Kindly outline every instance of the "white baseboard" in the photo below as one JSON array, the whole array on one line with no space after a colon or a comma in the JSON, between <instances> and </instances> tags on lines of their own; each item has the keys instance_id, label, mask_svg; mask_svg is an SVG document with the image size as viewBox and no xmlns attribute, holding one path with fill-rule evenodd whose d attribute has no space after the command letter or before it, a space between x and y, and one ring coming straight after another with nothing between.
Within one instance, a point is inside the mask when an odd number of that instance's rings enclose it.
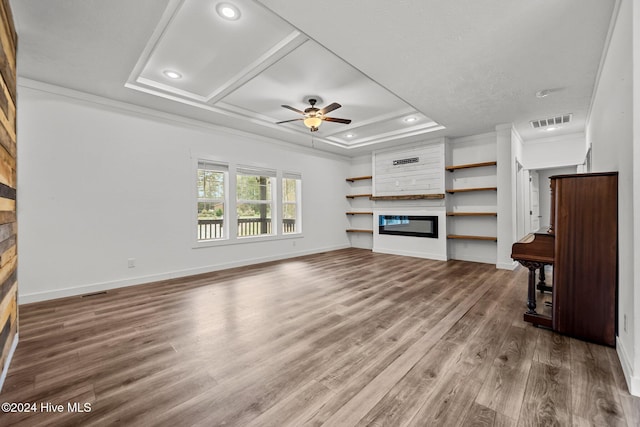
<instances>
[{"instance_id":1,"label":"white baseboard","mask_svg":"<svg viewBox=\"0 0 640 427\"><path fill-rule=\"evenodd\" d=\"M502 262L496 263L496 268L501 269L509 270L513 270L518 266L518 262L512 261L514 262Z\"/></svg>"},{"instance_id":2,"label":"white baseboard","mask_svg":"<svg viewBox=\"0 0 640 427\"><path fill-rule=\"evenodd\" d=\"M96 283L74 287L24 294L19 294L18 299L20 304L26 304L54 299L100 292L112 289L183 277L232 268L240 267L267 262L274 261L342 249L349 248L349 245L339 245L292 253L279 254L257 258L248 259L239 261L174 271L132 278Z\"/></svg>"},{"instance_id":3,"label":"white baseboard","mask_svg":"<svg viewBox=\"0 0 640 427\"><path fill-rule=\"evenodd\" d=\"M372 251L378 253L382 253L396 255L407 256L434 260L447 261L446 256L439 254L435 254L420 252L409 251L386 249L372 249Z\"/></svg>"},{"instance_id":4,"label":"white baseboard","mask_svg":"<svg viewBox=\"0 0 640 427\"><path fill-rule=\"evenodd\" d=\"M449 254L449 260L466 261L470 262L474 262L488 264L494 264L496 263L495 258L487 258L472 256L462 256Z\"/></svg>"},{"instance_id":5,"label":"white baseboard","mask_svg":"<svg viewBox=\"0 0 640 427\"><path fill-rule=\"evenodd\" d=\"M632 361L630 360L627 352L622 341L617 336L616 343L616 348L618 356L630 394L636 396L640 397L640 377L634 376L633 367Z\"/></svg>"},{"instance_id":6,"label":"white baseboard","mask_svg":"<svg viewBox=\"0 0 640 427\"><path fill-rule=\"evenodd\" d=\"M1 393L8 371L9 367L18 344L19 339L19 335L20 334L16 333L12 344L9 352L5 361L5 364L3 368L2 372L0 376L0 391Z\"/></svg>"}]
</instances>

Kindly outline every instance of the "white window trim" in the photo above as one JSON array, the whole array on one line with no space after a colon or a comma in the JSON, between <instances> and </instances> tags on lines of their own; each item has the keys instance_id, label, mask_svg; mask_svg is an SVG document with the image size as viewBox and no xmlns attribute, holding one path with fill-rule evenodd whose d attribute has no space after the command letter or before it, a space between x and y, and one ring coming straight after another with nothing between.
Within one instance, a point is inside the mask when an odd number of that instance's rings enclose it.
<instances>
[{"instance_id":1,"label":"white window trim","mask_svg":"<svg viewBox=\"0 0 640 427\"><path fill-rule=\"evenodd\" d=\"M269 201L257 200L239 200L237 197L237 184L234 188L234 194L236 197L236 209L234 212L236 216L235 220L236 226L238 221L237 212L237 204L247 203L248 204L264 204L270 206L271 216L271 227L272 233L259 235L245 236L239 236L237 232L234 235L236 239L240 240L255 239L264 240L265 237L272 237L281 235L277 229L279 215L277 210L280 204L277 198L279 193L277 188L280 181L278 178L278 171L270 168L242 165L238 165L236 169L236 179L238 175L270 177L270 190L271 198Z\"/></svg>"},{"instance_id":2,"label":"white window trim","mask_svg":"<svg viewBox=\"0 0 640 427\"><path fill-rule=\"evenodd\" d=\"M229 196L229 189L230 167L229 163L209 156L202 155L193 157L193 172L194 182L197 182L198 176L198 171L200 167L200 162L207 162L220 167L220 171L225 172L224 195L223 201L225 210L223 225L223 237L219 239L203 240L198 240L198 228L197 230L198 218L197 206L199 198L197 185L193 185L193 200L192 205L193 217L192 224L194 224L193 230L193 240L198 247L203 246L210 246L212 242L217 244L224 243L229 240L230 232L229 228L231 223L228 213L230 199Z\"/></svg>"},{"instance_id":3,"label":"white window trim","mask_svg":"<svg viewBox=\"0 0 640 427\"><path fill-rule=\"evenodd\" d=\"M280 192L282 190L284 179L293 179L297 180L296 193L296 203L286 202L283 200L284 194L280 194L280 207L283 209L279 216L283 221L278 225L281 229L283 236L294 236L301 235L303 230L302 215L302 174L298 172L283 171L281 175L280 186ZM296 231L291 233L284 233L284 208L285 204L296 204Z\"/></svg>"},{"instance_id":4,"label":"white window trim","mask_svg":"<svg viewBox=\"0 0 640 427\"><path fill-rule=\"evenodd\" d=\"M192 248L194 249L269 241L299 239L304 237L302 230L302 193L298 195L299 202L298 213L300 224L300 232L284 234L279 220L282 216L282 177L286 174L298 174L302 186L302 174L293 172L285 172L260 165L241 165L223 160L207 154L192 154L193 182L197 182L198 161L205 161L222 165L226 165L228 169L225 182L225 217L224 226L225 237L221 239L198 241L197 227L193 227ZM272 228L273 234L241 237L237 237L237 196L236 191L238 170L245 171L251 170L271 173L274 175L262 175L266 176L272 176L274 180L272 191ZM198 197L197 186L192 184L192 206L197 206ZM192 224L197 224L197 209L192 209Z\"/></svg>"}]
</instances>

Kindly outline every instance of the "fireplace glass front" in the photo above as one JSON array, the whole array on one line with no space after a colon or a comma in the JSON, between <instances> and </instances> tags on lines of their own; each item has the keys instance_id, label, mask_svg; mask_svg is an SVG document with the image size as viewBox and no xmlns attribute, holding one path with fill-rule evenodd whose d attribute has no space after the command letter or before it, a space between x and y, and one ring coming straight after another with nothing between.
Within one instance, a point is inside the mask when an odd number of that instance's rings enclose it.
<instances>
[{"instance_id":1,"label":"fireplace glass front","mask_svg":"<svg viewBox=\"0 0 640 427\"><path fill-rule=\"evenodd\" d=\"M406 236L434 238L438 238L438 216L413 216L391 215L379 215L379 234L399 235Z\"/></svg>"}]
</instances>

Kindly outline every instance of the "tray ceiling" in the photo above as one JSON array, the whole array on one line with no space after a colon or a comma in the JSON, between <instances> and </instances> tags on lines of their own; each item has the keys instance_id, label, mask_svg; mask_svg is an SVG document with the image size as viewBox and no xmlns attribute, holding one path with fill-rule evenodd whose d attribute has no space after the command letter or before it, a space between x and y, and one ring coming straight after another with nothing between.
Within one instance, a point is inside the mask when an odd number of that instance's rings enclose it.
<instances>
[{"instance_id":1,"label":"tray ceiling","mask_svg":"<svg viewBox=\"0 0 640 427\"><path fill-rule=\"evenodd\" d=\"M400 2L323 0L322 4L285 0L11 0L19 38L18 73L21 84L50 84L130 104L305 146L341 154L356 155L376 149L443 136L457 137L493 131L498 124L512 123L525 140L583 131L616 0L537 0L531 3L508 0L467 1L411 0ZM277 121L298 118L295 112L282 108L282 103L304 111L308 96L321 97L320 107L336 102L343 105L328 116L351 119L351 125L323 122L318 132L312 133L299 121L276 126ZM530 120L572 114L572 121L551 132L531 128ZM223 1L237 6L241 18L229 22L218 15L216 6ZM171 80L163 72L173 70L183 77ZM412 122L404 121L409 115L419 120Z\"/></svg>"},{"instance_id":2,"label":"tray ceiling","mask_svg":"<svg viewBox=\"0 0 640 427\"><path fill-rule=\"evenodd\" d=\"M172 1L154 31L127 82L126 87L205 109L238 115L266 127L278 127L306 135L310 132L301 121L275 125L279 121L300 118L295 112L282 108L283 104L302 110L310 106L304 102L310 97L318 97L320 107L336 101L343 106L327 116L352 119L351 125L324 122L313 135L316 141L347 149L427 134L444 128L316 42L310 39L271 11L250 0L235 0L234 4L242 12L239 19L231 21L219 16L214 2ZM176 72L181 77L175 80L165 74L169 71ZM415 121L404 121L411 116Z\"/></svg>"}]
</instances>

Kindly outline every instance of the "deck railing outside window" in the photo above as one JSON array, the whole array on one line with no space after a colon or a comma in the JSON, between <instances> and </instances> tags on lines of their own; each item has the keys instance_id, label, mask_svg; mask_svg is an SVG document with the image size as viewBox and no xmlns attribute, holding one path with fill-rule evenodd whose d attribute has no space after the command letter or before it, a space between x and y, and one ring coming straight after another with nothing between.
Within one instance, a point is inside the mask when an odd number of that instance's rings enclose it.
<instances>
[{"instance_id":1,"label":"deck railing outside window","mask_svg":"<svg viewBox=\"0 0 640 427\"><path fill-rule=\"evenodd\" d=\"M238 218L238 237L257 236L263 234L271 234L272 222L270 218ZM198 219L198 240L202 240L219 239L223 237L223 219L211 219L213 220ZM295 219L284 219L284 233L290 233L295 232Z\"/></svg>"}]
</instances>

